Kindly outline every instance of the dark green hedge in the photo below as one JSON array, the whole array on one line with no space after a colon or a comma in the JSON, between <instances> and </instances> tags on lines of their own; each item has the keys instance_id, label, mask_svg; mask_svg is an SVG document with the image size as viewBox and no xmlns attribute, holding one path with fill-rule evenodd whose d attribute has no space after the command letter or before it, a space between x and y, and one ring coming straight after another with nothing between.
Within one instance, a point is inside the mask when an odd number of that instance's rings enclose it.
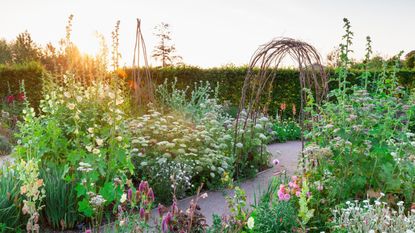
<instances>
[{"instance_id":1,"label":"dark green hedge","mask_svg":"<svg viewBox=\"0 0 415 233\"><path fill-rule=\"evenodd\" d=\"M223 101L230 101L231 105L238 107L245 76L247 72L248 67L225 67L204 69L196 67L182 66L184 67L152 68L150 70L154 80L158 84L163 83L165 79L172 81L177 77L177 88L193 87L195 82L202 81L208 81L214 86L219 85L220 96L218 97ZM24 65L0 66L0 96L3 97L7 95L8 91L8 82L13 93L16 93L19 89L19 81L24 80L28 97L33 105L37 107L41 97L42 81L44 70L38 63L29 63ZM291 69L279 69L276 74L275 84L273 88L272 101L269 109L271 114L275 114L275 110L278 109L281 103L287 103L286 115L290 116L293 103L298 107L300 103L300 85L298 80L299 74L297 70ZM404 88L411 89L415 87L415 71L403 70L398 73L399 81ZM357 70L351 70L349 76L349 82L358 84L361 71ZM378 71L371 71L372 77L375 79L382 73ZM329 82L329 88L336 88L336 82ZM132 69L126 69L127 76L131 77ZM328 70L329 76L335 75L334 70Z\"/></svg>"},{"instance_id":2,"label":"dark green hedge","mask_svg":"<svg viewBox=\"0 0 415 233\"><path fill-rule=\"evenodd\" d=\"M20 85L23 81L24 83L26 94L32 106L37 107L42 96L42 82L44 74L44 68L40 64L35 62L25 64L7 65L0 65L0 97L3 101L10 93L16 95L20 90Z\"/></svg>"}]
</instances>

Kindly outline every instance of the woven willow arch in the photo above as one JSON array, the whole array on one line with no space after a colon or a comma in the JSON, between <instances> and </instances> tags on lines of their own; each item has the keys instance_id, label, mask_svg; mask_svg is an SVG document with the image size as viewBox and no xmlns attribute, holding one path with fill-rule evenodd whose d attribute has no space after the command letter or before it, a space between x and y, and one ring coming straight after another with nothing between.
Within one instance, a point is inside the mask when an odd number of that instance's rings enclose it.
<instances>
[{"instance_id":1,"label":"woven willow arch","mask_svg":"<svg viewBox=\"0 0 415 233\"><path fill-rule=\"evenodd\" d=\"M244 134L248 121L252 120L254 124L259 116L267 113L272 93L272 87L278 79L277 70L284 58L289 57L296 63L299 71L299 80L301 87L300 93L301 97L300 116L300 124L303 132L304 128L304 112L303 110L307 95L306 89L310 89L319 105L325 98L328 90L327 77L321 62L321 57L314 47L305 42L289 38L277 38L259 47L250 60L249 67L244 82L235 129L235 140L240 139L244 142L244 137L253 136ZM304 149L304 139L302 134L302 144ZM241 118L242 112L244 116Z\"/></svg>"}]
</instances>

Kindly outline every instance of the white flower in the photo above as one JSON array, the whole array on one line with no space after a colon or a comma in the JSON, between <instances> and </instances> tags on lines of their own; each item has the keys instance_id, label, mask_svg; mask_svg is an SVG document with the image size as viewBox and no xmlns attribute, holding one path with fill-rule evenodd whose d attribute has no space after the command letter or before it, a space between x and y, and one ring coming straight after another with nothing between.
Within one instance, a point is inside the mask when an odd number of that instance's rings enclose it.
<instances>
[{"instance_id":1,"label":"white flower","mask_svg":"<svg viewBox=\"0 0 415 233\"><path fill-rule=\"evenodd\" d=\"M100 150L96 148L95 147L92 151L93 154L99 154L100 152Z\"/></svg>"},{"instance_id":2,"label":"white flower","mask_svg":"<svg viewBox=\"0 0 415 233\"><path fill-rule=\"evenodd\" d=\"M97 138L96 141L97 145L100 146L103 144L104 140L99 138Z\"/></svg>"},{"instance_id":3,"label":"white flower","mask_svg":"<svg viewBox=\"0 0 415 233\"><path fill-rule=\"evenodd\" d=\"M82 97L81 96L77 96L76 98L77 102L81 102L82 101Z\"/></svg>"},{"instance_id":4,"label":"white flower","mask_svg":"<svg viewBox=\"0 0 415 233\"><path fill-rule=\"evenodd\" d=\"M204 199L208 197L208 193L206 192L205 194L204 192L201 196L202 199Z\"/></svg>"},{"instance_id":5,"label":"white flower","mask_svg":"<svg viewBox=\"0 0 415 233\"><path fill-rule=\"evenodd\" d=\"M254 218L253 217L249 217L247 223L247 225L249 229L253 229L254 225Z\"/></svg>"},{"instance_id":6,"label":"white flower","mask_svg":"<svg viewBox=\"0 0 415 233\"><path fill-rule=\"evenodd\" d=\"M374 233L376 232L372 229L367 232L369 233Z\"/></svg>"},{"instance_id":7,"label":"white flower","mask_svg":"<svg viewBox=\"0 0 415 233\"><path fill-rule=\"evenodd\" d=\"M84 147L86 148L88 152L91 152L93 148L91 145L88 145Z\"/></svg>"},{"instance_id":8,"label":"white flower","mask_svg":"<svg viewBox=\"0 0 415 233\"><path fill-rule=\"evenodd\" d=\"M243 146L243 144L241 143L237 143L236 146L238 148L242 148Z\"/></svg>"},{"instance_id":9,"label":"white flower","mask_svg":"<svg viewBox=\"0 0 415 233\"><path fill-rule=\"evenodd\" d=\"M88 132L92 134L93 132L94 134L94 129L91 127L90 126L87 130Z\"/></svg>"},{"instance_id":10,"label":"white flower","mask_svg":"<svg viewBox=\"0 0 415 233\"><path fill-rule=\"evenodd\" d=\"M122 141L122 137L121 136L117 136L116 139L118 141Z\"/></svg>"},{"instance_id":11,"label":"white flower","mask_svg":"<svg viewBox=\"0 0 415 233\"><path fill-rule=\"evenodd\" d=\"M73 110L75 108L75 104L71 103L69 103L67 107L71 110Z\"/></svg>"},{"instance_id":12,"label":"white flower","mask_svg":"<svg viewBox=\"0 0 415 233\"><path fill-rule=\"evenodd\" d=\"M120 202L123 203L126 201L127 197L127 196L124 192L121 197Z\"/></svg>"},{"instance_id":13,"label":"white flower","mask_svg":"<svg viewBox=\"0 0 415 233\"><path fill-rule=\"evenodd\" d=\"M64 96L67 98L70 98L71 96L69 92L64 92Z\"/></svg>"}]
</instances>

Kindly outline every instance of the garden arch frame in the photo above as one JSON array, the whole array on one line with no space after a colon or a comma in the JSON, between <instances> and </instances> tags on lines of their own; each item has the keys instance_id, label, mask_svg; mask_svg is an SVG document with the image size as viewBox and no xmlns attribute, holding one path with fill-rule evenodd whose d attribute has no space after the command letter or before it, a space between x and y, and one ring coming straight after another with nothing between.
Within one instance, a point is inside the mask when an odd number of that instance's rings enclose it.
<instances>
[{"instance_id":1,"label":"garden arch frame","mask_svg":"<svg viewBox=\"0 0 415 233\"><path fill-rule=\"evenodd\" d=\"M245 135L245 130L248 126L247 122L252 120L255 124L257 119L262 113L266 113L271 97L272 91L272 87L275 81L278 80L277 71L283 59L289 57L295 62L299 70L299 80L301 87L300 94L301 98L300 117L302 149L304 149L304 106L307 99L307 88L314 94L315 101L318 105L326 98L328 87L327 76L322 65L321 58L317 50L308 43L290 38L276 38L271 41L259 47L253 55L250 61L243 87L235 128L235 143L238 138L243 142ZM268 95L264 102L264 94Z\"/></svg>"}]
</instances>

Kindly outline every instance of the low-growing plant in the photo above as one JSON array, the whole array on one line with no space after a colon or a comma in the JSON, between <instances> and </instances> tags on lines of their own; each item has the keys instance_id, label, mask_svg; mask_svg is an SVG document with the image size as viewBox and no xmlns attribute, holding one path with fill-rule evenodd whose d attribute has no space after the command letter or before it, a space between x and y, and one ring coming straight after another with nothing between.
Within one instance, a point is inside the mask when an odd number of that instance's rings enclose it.
<instances>
[{"instance_id":1,"label":"low-growing plant","mask_svg":"<svg viewBox=\"0 0 415 233\"><path fill-rule=\"evenodd\" d=\"M368 199L361 201L358 200L354 201L347 201L346 204L333 210L333 216L334 214L332 232L349 232L353 233L362 232L383 232L387 233L398 232L405 232L409 233L415 231L415 208L405 212L404 202L400 200L397 204L397 210L388 206L386 202L380 201L384 194L374 201Z\"/></svg>"}]
</instances>

